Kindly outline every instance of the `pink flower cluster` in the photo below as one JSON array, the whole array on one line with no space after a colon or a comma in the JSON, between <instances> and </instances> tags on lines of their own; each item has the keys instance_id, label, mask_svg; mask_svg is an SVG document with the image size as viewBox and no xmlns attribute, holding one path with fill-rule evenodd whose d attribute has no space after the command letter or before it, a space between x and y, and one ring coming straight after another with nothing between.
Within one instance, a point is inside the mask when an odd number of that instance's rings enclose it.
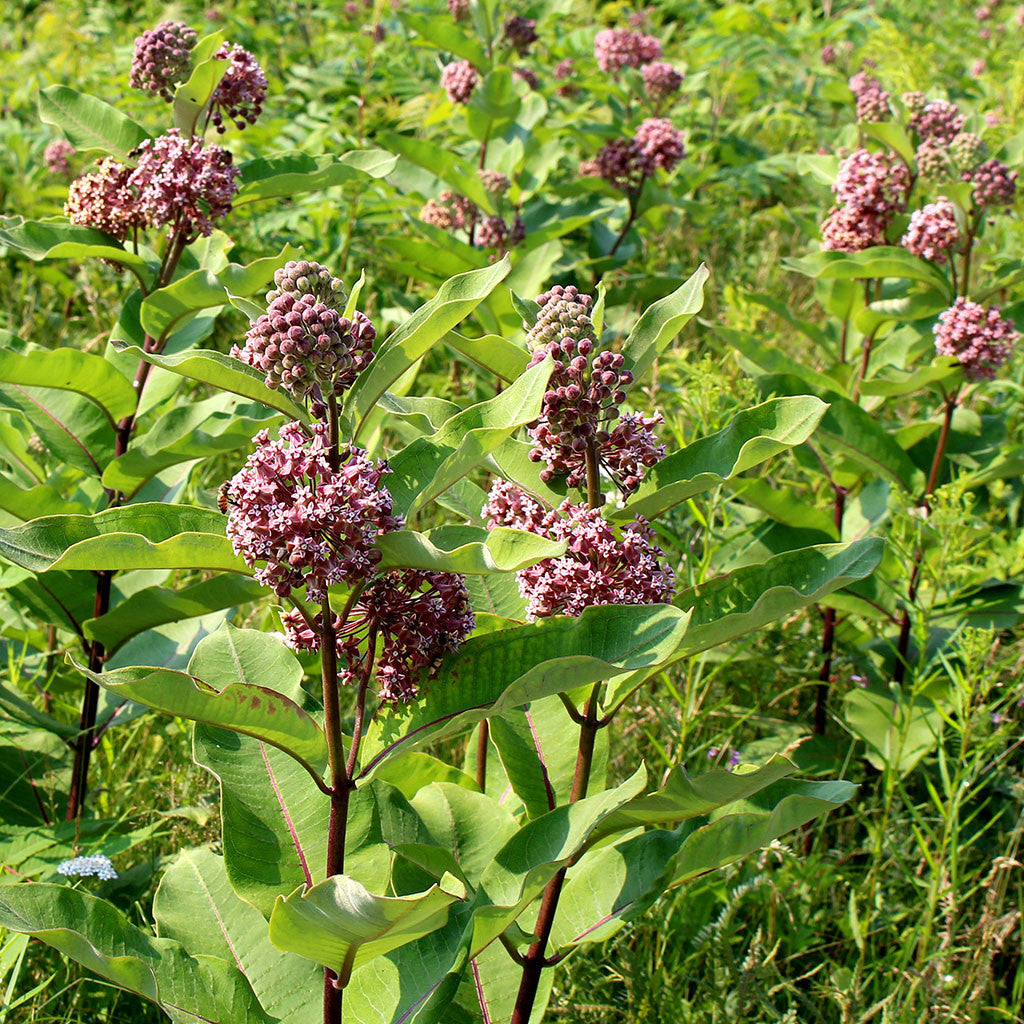
<instances>
[{"instance_id":1,"label":"pink flower cluster","mask_svg":"<svg viewBox=\"0 0 1024 1024\"><path fill-rule=\"evenodd\" d=\"M885 232L893 216L906 208L906 196L910 182L908 168L895 154L877 154L859 148L842 161L833 190L838 202L822 226L823 248L827 250L854 252L885 243Z\"/></svg>"},{"instance_id":2,"label":"pink flower cluster","mask_svg":"<svg viewBox=\"0 0 1024 1024\"><path fill-rule=\"evenodd\" d=\"M497 196L503 195L508 191L511 186L511 180L504 174L494 170L481 170L479 175L481 182L488 193Z\"/></svg>"},{"instance_id":3,"label":"pink flower cluster","mask_svg":"<svg viewBox=\"0 0 1024 1024\"><path fill-rule=\"evenodd\" d=\"M467 60L462 60L446 64L442 70L441 79L441 84L445 91L450 102L454 104L464 104L468 103L477 84L478 78L477 71L471 62Z\"/></svg>"},{"instance_id":4,"label":"pink flower cluster","mask_svg":"<svg viewBox=\"0 0 1024 1024\"><path fill-rule=\"evenodd\" d=\"M558 95L568 97L575 96L578 92L578 86L571 80L575 72L575 61L571 58L565 58L556 64L553 74L556 81L560 81L566 83L559 86L556 91Z\"/></svg>"},{"instance_id":5,"label":"pink flower cluster","mask_svg":"<svg viewBox=\"0 0 1024 1024\"><path fill-rule=\"evenodd\" d=\"M297 296L308 294L335 308L343 307L347 299L342 280L334 276L328 268L317 262L303 260L287 262L284 267L275 271L274 278L275 288L267 293L266 300L269 305L285 293Z\"/></svg>"},{"instance_id":6,"label":"pink flower cluster","mask_svg":"<svg viewBox=\"0 0 1024 1024\"><path fill-rule=\"evenodd\" d=\"M663 55L660 41L654 37L626 29L606 29L596 33L594 51L599 67L603 72L616 75L625 67L641 67L659 59Z\"/></svg>"},{"instance_id":7,"label":"pink flower cluster","mask_svg":"<svg viewBox=\"0 0 1024 1024\"><path fill-rule=\"evenodd\" d=\"M666 452L650 429L662 422L660 417L625 416L611 431L608 426L619 418L619 407L626 397L624 389L634 380L621 354L605 351L594 354L598 344L590 314L593 299L572 287L556 286L536 299L540 308L536 322L527 331L527 341L533 352L530 367L552 355L554 366L539 419L527 429L535 446L530 452L530 460L546 464L540 475L545 482L562 475L571 487L586 487L588 447L593 449L598 465L606 470L626 494L638 488L644 469L660 461Z\"/></svg>"},{"instance_id":8,"label":"pink flower cluster","mask_svg":"<svg viewBox=\"0 0 1024 1024\"><path fill-rule=\"evenodd\" d=\"M941 313L934 328L936 350L939 355L952 356L958 360L969 380L992 379L999 367L1008 360L1019 335L1012 323L1001 316L998 307L986 307L959 296L950 308Z\"/></svg>"},{"instance_id":9,"label":"pink flower cluster","mask_svg":"<svg viewBox=\"0 0 1024 1024\"><path fill-rule=\"evenodd\" d=\"M464 577L456 574L418 570L392 571L376 577L368 584L351 610L347 622L336 619L338 654L348 666L341 676L344 682L351 683L356 673L353 667L362 659L361 646L368 650L369 638L373 637L378 693L381 700L391 704L406 703L419 697L421 679L436 672L444 655L457 649L475 627L475 618L470 605ZM316 616L314 631L299 611L282 613L287 641L294 649L316 651L321 647L322 612Z\"/></svg>"},{"instance_id":10,"label":"pink flower cluster","mask_svg":"<svg viewBox=\"0 0 1024 1024\"><path fill-rule=\"evenodd\" d=\"M503 40L522 57L539 38L536 32L536 20L519 15L511 15L506 20L503 27Z\"/></svg>"},{"instance_id":11,"label":"pink flower cluster","mask_svg":"<svg viewBox=\"0 0 1024 1024\"><path fill-rule=\"evenodd\" d=\"M230 60L230 65L214 92L212 98L210 119L220 134L226 131L225 118L233 122L239 130L255 123L261 113L267 94L267 80L259 63L251 53L240 46L224 43L215 55L217 60Z\"/></svg>"},{"instance_id":12,"label":"pink flower cluster","mask_svg":"<svg viewBox=\"0 0 1024 1024\"><path fill-rule=\"evenodd\" d=\"M136 38L129 80L131 87L161 96L166 102L172 102L174 95L174 87L187 79L191 71L191 51L197 41L197 34L192 28L180 22L166 21Z\"/></svg>"},{"instance_id":13,"label":"pink flower cluster","mask_svg":"<svg viewBox=\"0 0 1024 1024\"><path fill-rule=\"evenodd\" d=\"M455 22L460 22L466 19L469 14L469 0L447 0L448 9L452 17Z\"/></svg>"},{"instance_id":14,"label":"pink flower cluster","mask_svg":"<svg viewBox=\"0 0 1024 1024\"><path fill-rule=\"evenodd\" d=\"M620 190L627 192L637 189L646 177L652 176L658 167L670 172L684 157L685 149L682 133L665 118L647 118L637 129L632 140L614 139L604 144L594 158L581 163L579 172L585 176L598 176Z\"/></svg>"},{"instance_id":15,"label":"pink flower cluster","mask_svg":"<svg viewBox=\"0 0 1024 1024\"><path fill-rule=\"evenodd\" d=\"M929 204L913 212L906 232L901 239L901 245L913 254L943 265L947 260L946 253L957 243L959 236L953 204L944 196L939 196L936 202Z\"/></svg>"},{"instance_id":16,"label":"pink flower cluster","mask_svg":"<svg viewBox=\"0 0 1024 1024\"><path fill-rule=\"evenodd\" d=\"M479 210L471 200L451 190L443 190L439 195L437 200L431 199L420 210L419 217L423 222L447 230L464 230L471 231L473 225L479 216Z\"/></svg>"},{"instance_id":17,"label":"pink flower cluster","mask_svg":"<svg viewBox=\"0 0 1024 1024\"><path fill-rule=\"evenodd\" d=\"M133 229L145 227L145 221L138 206L135 193L129 183L132 171L112 158L106 158L99 163L96 170L76 178L70 185L64 212L72 224L89 226L105 232L122 242Z\"/></svg>"},{"instance_id":18,"label":"pink flower cluster","mask_svg":"<svg viewBox=\"0 0 1024 1024\"><path fill-rule=\"evenodd\" d=\"M207 236L212 232L214 222L230 213L240 171L233 165L231 153L217 146L205 146L200 138L183 139L175 128L155 139L145 139L138 149L137 164L128 181L138 194L138 209L143 219L151 226L171 225L191 236L198 233Z\"/></svg>"},{"instance_id":19,"label":"pink flower cluster","mask_svg":"<svg viewBox=\"0 0 1024 1024\"><path fill-rule=\"evenodd\" d=\"M998 160L990 159L971 171L963 171L963 180L973 183L973 200L979 207L1002 206L1011 205L1015 197L1018 172L1010 169Z\"/></svg>"},{"instance_id":20,"label":"pink flower cluster","mask_svg":"<svg viewBox=\"0 0 1024 1024\"><path fill-rule=\"evenodd\" d=\"M891 119L891 110L889 104L890 94L883 89L879 80L861 71L849 79L849 85L855 96L857 107L857 119L861 122L883 122Z\"/></svg>"},{"instance_id":21,"label":"pink flower cluster","mask_svg":"<svg viewBox=\"0 0 1024 1024\"><path fill-rule=\"evenodd\" d=\"M947 146L958 133L962 131L965 119L955 104L940 99L929 102L919 111L913 114L909 122L909 126L921 140L932 139Z\"/></svg>"},{"instance_id":22,"label":"pink flower cluster","mask_svg":"<svg viewBox=\"0 0 1024 1024\"><path fill-rule=\"evenodd\" d=\"M381 482L387 467L369 459L364 451L353 447L341 453L341 467L336 472L329 461L329 427L323 423L315 423L308 434L300 423L294 422L281 427L279 440L271 441L265 429L253 438L256 449L229 483L227 493L229 507L227 533L234 550L255 570L255 579L283 598L294 588L305 586L308 598L323 604L329 586L369 579L381 557L374 545L379 534L402 528L404 519L393 516L391 496Z\"/></svg>"},{"instance_id":23,"label":"pink flower cluster","mask_svg":"<svg viewBox=\"0 0 1024 1024\"><path fill-rule=\"evenodd\" d=\"M558 509L547 512L511 483L500 480L493 485L482 512L490 527L505 526L568 542L566 555L544 560L517 573L520 592L527 602L527 617L531 621L553 615L580 616L587 607L614 604L638 605L670 602L675 586L674 572L664 563L664 553L655 541L655 533L642 517L627 523L618 534L597 509L565 501Z\"/></svg>"},{"instance_id":24,"label":"pink flower cluster","mask_svg":"<svg viewBox=\"0 0 1024 1024\"><path fill-rule=\"evenodd\" d=\"M521 244L525 237L525 227L521 218L517 214L511 223L506 223L502 216L492 215L483 218L477 227L473 241L477 248L497 250L495 252L506 252Z\"/></svg>"},{"instance_id":25,"label":"pink flower cluster","mask_svg":"<svg viewBox=\"0 0 1024 1024\"><path fill-rule=\"evenodd\" d=\"M57 138L48 143L43 152L43 160L48 170L52 173L65 176L69 176L71 172L69 158L76 153L75 147L65 139Z\"/></svg>"},{"instance_id":26,"label":"pink flower cluster","mask_svg":"<svg viewBox=\"0 0 1024 1024\"><path fill-rule=\"evenodd\" d=\"M642 74L645 90L648 97L655 106L659 107L668 99L680 91L684 78L683 74L672 65L666 62L659 61L645 65L642 69Z\"/></svg>"},{"instance_id":27,"label":"pink flower cluster","mask_svg":"<svg viewBox=\"0 0 1024 1024\"><path fill-rule=\"evenodd\" d=\"M284 293L271 302L266 312L250 325L244 348L232 347L231 355L265 373L267 386L273 388L283 387L299 400L310 397L319 402L352 386L360 372L372 361L376 332L368 317L356 310L350 319L312 294Z\"/></svg>"}]
</instances>

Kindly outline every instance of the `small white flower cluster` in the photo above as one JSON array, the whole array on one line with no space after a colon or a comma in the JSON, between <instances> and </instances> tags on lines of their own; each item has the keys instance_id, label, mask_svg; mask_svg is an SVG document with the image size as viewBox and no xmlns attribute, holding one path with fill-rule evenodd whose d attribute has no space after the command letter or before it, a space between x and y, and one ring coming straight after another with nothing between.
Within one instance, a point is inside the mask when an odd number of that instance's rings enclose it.
<instances>
[{"instance_id":1,"label":"small white flower cluster","mask_svg":"<svg viewBox=\"0 0 1024 1024\"><path fill-rule=\"evenodd\" d=\"M57 872L62 875L83 877L90 876L95 876L103 880L110 880L118 877L110 859L104 855L74 857L73 859L62 861L57 867Z\"/></svg>"}]
</instances>

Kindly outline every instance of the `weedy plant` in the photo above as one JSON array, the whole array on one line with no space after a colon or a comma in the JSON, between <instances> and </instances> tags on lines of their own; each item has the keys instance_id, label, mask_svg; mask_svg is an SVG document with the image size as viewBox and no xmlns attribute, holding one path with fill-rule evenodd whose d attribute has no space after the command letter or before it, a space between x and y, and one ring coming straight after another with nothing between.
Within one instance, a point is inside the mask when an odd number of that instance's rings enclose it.
<instances>
[{"instance_id":1,"label":"weedy plant","mask_svg":"<svg viewBox=\"0 0 1024 1024\"><path fill-rule=\"evenodd\" d=\"M79 729L23 705L33 724L68 739L74 751L67 816L75 822L74 849L58 873L111 878L108 835L82 815L94 736L147 707L193 722L194 761L221 781L221 849L185 848L165 868L152 909L156 933L130 922L112 902L45 879L3 888L0 921L9 930L36 935L111 982L157 1003L172 1020L358 1020L539 1019L551 992L552 969L580 948L608 937L674 886L736 859L849 799L851 783L796 781L789 760L690 777L679 765L651 784L642 762L621 782L608 777L606 732L649 679L674 661L731 640L871 573L882 553L876 539L813 546L679 593L652 524L676 505L810 437L827 407L814 396L779 396L738 414L725 428L669 454L638 383L702 303L705 268L641 314L621 342L603 326L604 297L556 285L533 301L511 296L525 336L469 338L477 360L500 383L495 396L467 407L397 386L433 346L461 323L510 273L509 257L452 278L380 343L371 320L357 309L363 278L350 289L324 265L280 254L237 267L215 225L238 205L390 170L394 157L363 151L326 161L295 155L265 157L236 168L227 152L204 141L203 127L245 126L259 115L266 84L252 55L169 22L138 39L131 82L172 102L177 126L157 139L111 106L62 86L43 93L42 109L78 149L106 152L97 170L72 182L64 220L7 225L4 241L33 258L102 258L136 278L104 354L67 349L19 352L11 339L2 371L7 393L25 394L18 410L66 465L46 479L31 437L8 432L36 518L0 533L0 551L23 571L18 585L87 683ZM157 626L236 606L270 592L281 632L222 625L185 643L186 667L167 667L131 641ZM184 482L218 452L253 434L253 451L209 505L184 504ZM228 356L200 346L210 328L201 311L233 304L251 315L250 331ZM518 52L529 44L526 22L507 22L504 36ZM11 866L28 878L42 874L28 853ZM265 306L249 298L274 273Z\"/></svg>"}]
</instances>

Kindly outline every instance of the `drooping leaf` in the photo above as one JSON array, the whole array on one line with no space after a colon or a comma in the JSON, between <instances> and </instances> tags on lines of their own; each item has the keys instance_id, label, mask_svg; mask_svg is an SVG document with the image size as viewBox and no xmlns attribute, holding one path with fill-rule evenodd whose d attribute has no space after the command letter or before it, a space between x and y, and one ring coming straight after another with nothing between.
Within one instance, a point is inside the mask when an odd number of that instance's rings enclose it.
<instances>
[{"instance_id":1,"label":"drooping leaf","mask_svg":"<svg viewBox=\"0 0 1024 1024\"><path fill-rule=\"evenodd\" d=\"M222 1020L240 1024L274 1024L274 1020L264 1012L250 987L235 965L215 957L193 958L175 940L152 937L128 921L120 911L107 902L66 885L32 884L0 886L0 927L35 936L114 984L158 1004L176 1024L195 1024L196 1020Z\"/></svg>"},{"instance_id":2,"label":"drooping leaf","mask_svg":"<svg viewBox=\"0 0 1024 1024\"><path fill-rule=\"evenodd\" d=\"M187 378L260 402L270 408L278 410L293 420L308 422L308 413L282 390L267 388L264 375L233 357L215 350L195 350L165 355L144 352L139 346L121 345L120 351Z\"/></svg>"},{"instance_id":3,"label":"drooping leaf","mask_svg":"<svg viewBox=\"0 0 1024 1024\"><path fill-rule=\"evenodd\" d=\"M458 275L442 284L435 296L416 311L393 332L380 347L374 361L360 375L346 399L345 410L358 429L382 394L411 366L437 342L469 315L509 273L511 263L507 256L488 267Z\"/></svg>"},{"instance_id":4,"label":"drooping leaf","mask_svg":"<svg viewBox=\"0 0 1024 1024\"><path fill-rule=\"evenodd\" d=\"M888 694L875 689L852 689L843 697L843 718L850 732L865 743L867 760L879 771L888 769L904 775L935 750L941 740L944 729L943 712L933 699L902 692L895 685Z\"/></svg>"},{"instance_id":5,"label":"drooping leaf","mask_svg":"<svg viewBox=\"0 0 1024 1024\"><path fill-rule=\"evenodd\" d=\"M93 515L67 515L47 516L10 529L0 530L0 554L16 564L38 573L54 569L123 570L129 569L188 568L219 569L248 574L244 564L234 553L224 531L224 517L214 510L154 502L111 508Z\"/></svg>"},{"instance_id":6,"label":"drooping leaf","mask_svg":"<svg viewBox=\"0 0 1024 1024\"><path fill-rule=\"evenodd\" d=\"M38 221L26 221L19 217L0 218L0 244L8 246L33 260L64 258L79 259L92 257L116 261L136 271L146 270L146 262L142 257L124 249L114 237L94 228L70 224L64 217Z\"/></svg>"},{"instance_id":7,"label":"drooping leaf","mask_svg":"<svg viewBox=\"0 0 1024 1024\"><path fill-rule=\"evenodd\" d=\"M683 640L690 616L670 606L606 606L588 608L580 618L553 617L536 623L471 638L441 666L437 679L429 683L428 695L373 721L363 745L364 777L395 752L419 748L431 740L463 730L483 718L548 695L644 667L653 668L669 659Z\"/></svg>"},{"instance_id":8,"label":"drooping leaf","mask_svg":"<svg viewBox=\"0 0 1024 1024\"><path fill-rule=\"evenodd\" d=\"M188 79L176 88L173 101L173 110L175 124L184 138L189 138L198 133L199 120L207 110L214 92L230 66L230 60L216 59L215 54L223 37L223 33L218 32L199 40L191 52L192 71Z\"/></svg>"},{"instance_id":9,"label":"drooping leaf","mask_svg":"<svg viewBox=\"0 0 1024 1024\"><path fill-rule=\"evenodd\" d=\"M380 535L376 545L383 555L379 569L412 568L461 573L465 575L480 575L498 572L514 572L547 558L558 557L565 552L567 542L558 542L524 531L501 528L491 530L469 526L444 526L422 533L406 530Z\"/></svg>"},{"instance_id":10,"label":"drooping leaf","mask_svg":"<svg viewBox=\"0 0 1024 1024\"><path fill-rule=\"evenodd\" d=\"M675 505L763 462L787 448L803 443L811 436L827 410L826 404L814 397L800 396L773 399L740 413L722 430L693 442L681 450L670 455L649 470L640 488L621 509L615 511L609 518L620 522L641 515L651 520Z\"/></svg>"},{"instance_id":11,"label":"drooping leaf","mask_svg":"<svg viewBox=\"0 0 1024 1024\"><path fill-rule=\"evenodd\" d=\"M493 398L457 413L430 437L420 438L394 455L389 461L392 472L387 482L396 510L409 517L474 468L518 428L538 418L553 364L549 357L521 375L510 387Z\"/></svg>"},{"instance_id":12,"label":"drooping leaf","mask_svg":"<svg viewBox=\"0 0 1024 1024\"><path fill-rule=\"evenodd\" d=\"M437 885L421 893L405 896L375 896L351 877L335 875L311 887L304 886L286 898L278 898L270 919L270 940L277 948L298 954L335 971L342 986L346 985L354 969L403 945L425 936L446 923L450 904L466 897L465 887L453 876L447 876Z\"/></svg>"},{"instance_id":13,"label":"drooping leaf","mask_svg":"<svg viewBox=\"0 0 1024 1024\"><path fill-rule=\"evenodd\" d=\"M815 278L854 280L885 278L891 277L925 282L942 292L949 294L949 283L933 264L899 247L889 246L877 246L859 252L849 253L822 250L799 258L788 258L783 260L784 266L803 275Z\"/></svg>"},{"instance_id":14,"label":"drooping leaf","mask_svg":"<svg viewBox=\"0 0 1024 1024\"><path fill-rule=\"evenodd\" d=\"M123 163L132 164L131 152L150 136L143 127L107 103L63 85L53 85L39 91L39 111L41 120L60 129L75 148L82 151L99 149Z\"/></svg>"},{"instance_id":15,"label":"drooping leaf","mask_svg":"<svg viewBox=\"0 0 1024 1024\"><path fill-rule=\"evenodd\" d=\"M674 292L650 306L641 316L627 338L621 350L626 362L626 368L632 372L635 379L639 379L677 336L684 326L703 306L703 287L709 276L709 270L702 264L691 277Z\"/></svg>"}]
</instances>

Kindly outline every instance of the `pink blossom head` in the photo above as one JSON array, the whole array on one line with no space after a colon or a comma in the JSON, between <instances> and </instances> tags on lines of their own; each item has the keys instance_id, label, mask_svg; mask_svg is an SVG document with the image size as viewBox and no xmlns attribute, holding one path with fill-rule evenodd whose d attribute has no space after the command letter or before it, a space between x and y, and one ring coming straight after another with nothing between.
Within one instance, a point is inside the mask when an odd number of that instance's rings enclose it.
<instances>
[{"instance_id":1,"label":"pink blossom head","mask_svg":"<svg viewBox=\"0 0 1024 1024\"><path fill-rule=\"evenodd\" d=\"M419 216L423 222L447 230L469 230L479 217L479 210L471 200L451 190L443 190L436 200L429 200L420 211Z\"/></svg>"},{"instance_id":2,"label":"pink blossom head","mask_svg":"<svg viewBox=\"0 0 1024 1024\"><path fill-rule=\"evenodd\" d=\"M889 105L890 94L883 89L879 80L863 72L859 72L850 79L850 86L856 96L857 110L857 119L861 122L883 122L891 119L891 111Z\"/></svg>"},{"instance_id":3,"label":"pink blossom head","mask_svg":"<svg viewBox=\"0 0 1024 1024\"><path fill-rule=\"evenodd\" d=\"M318 403L353 386L360 372L372 361L376 332L368 317L356 310L349 318L313 294L294 294L287 291L273 300L264 314L251 323L243 349L233 348L232 355L265 373L267 387L282 387L299 400L311 397Z\"/></svg>"},{"instance_id":4,"label":"pink blossom head","mask_svg":"<svg viewBox=\"0 0 1024 1024\"><path fill-rule=\"evenodd\" d=\"M881 216L888 216L906 209L906 194L909 188L910 179L907 167L895 153L872 153L865 149L858 149L841 162L836 182L833 188L838 201Z\"/></svg>"},{"instance_id":5,"label":"pink blossom head","mask_svg":"<svg viewBox=\"0 0 1024 1024\"><path fill-rule=\"evenodd\" d=\"M915 158L920 175L925 179L938 180L949 176L951 171L951 155L948 147L937 139L925 139L918 146L915 152Z\"/></svg>"},{"instance_id":6,"label":"pink blossom head","mask_svg":"<svg viewBox=\"0 0 1024 1024\"><path fill-rule=\"evenodd\" d=\"M539 521L533 518L508 522L509 484L493 487L482 513L490 526L508 525L556 540L568 540L568 550L564 556L545 560L517 573L520 591L527 602L527 617L532 621L554 615L580 616L587 607L612 604L638 605L670 602L675 586L674 574L664 560L664 553L655 541L655 534L646 521L638 517L617 532L601 515L600 510L567 501L556 510L545 513Z\"/></svg>"},{"instance_id":7,"label":"pink blossom head","mask_svg":"<svg viewBox=\"0 0 1024 1024\"><path fill-rule=\"evenodd\" d=\"M985 142L977 133L961 132L952 141L949 148L950 154L958 167L962 170L971 170L977 167L984 159L987 149Z\"/></svg>"},{"instance_id":8,"label":"pink blossom head","mask_svg":"<svg viewBox=\"0 0 1024 1024\"><path fill-rule=\"evenodd\" d=\"M47 168L51 173L63 176L70 176L71 170L69 159L76 153L75 147L65 139L57 138L48 143L43 152L43 159Z\"/></svg>"},{"instance_id":9,"label":"pink blossom head","mask_svg":"<svg viewBox=\"0 0 1024 1024\"><path fill-rule=\"evenodd\" d=\"M447 4L449 12L455 22L463 22L469 15L469 0L447 0Z\"/></svg>"},{"instance_id":10,"label":"pink blossom head","mask_svg":"<svg viewBox=\"0 0 1024 1024\"><path fill-rule=\"evenodd\" d=\"M680 91L684 78L683 74L672 65L666 62L659 61L644 66L641 73L643 78L645 90L649 99L657 107Z\"/></svg>"},{"instance_id":11,"label":"pink blossom head","mask_svg":"<svg viewBox=\"0 0 1024 1024\"><path fill-rule=\"evenodd\" d=\"M323 604L329 586L354 583L371 577L381 556L374 546L378 534L402 528L403 518L393 516L391 496L381 482L387 468L370 460L362 450L353 447L341 452L341 466L335 472L329 458L329 427L317 422L308 432L300 423L290 423L281 428L279 440L271 441L265 429L254 437L256 447L243 468L229 481L227 533L234 549L254 571L256 580L282 597L304 585L308 598Z\"/></svg>"},{"instance_id":12,"label":"pink blossom head","mask_svg":"<svg viewBox=\"0 0 1024 1024\"><path fill-rule=\"evenodd\" d=\"M498 252L507 252L521 244L525 237L525 227L521 218L517 214L511 223L506 223L502 217L497 215L483 217L475 229L474 242L477 248L492 249Z\"/></svg>"},{"instance_id":13,"label":"pink blossom head","mask_svg":"<svg viewBox=\"0 0 1024 1024\"><path fill-rule=\"evenodd\" d=\"M135 229L146 226L129 183L132 170L110 158L104 158L95 170L79 177L71 183L64 211L72 224L88 226L105 232L122 241Z\"/></svg>"},{"instance_id":14,"label":"pink blossom head","mask_svg":"<svg viewBox=\"0 0 1024 1024\"><path fill-rule=\"evenodd\" d=\"M503 39L519 56L524 56L538 39L535 20L519 15L512 15L507 18L503 27Z\"/></svg>"},{"instance_id":15,"label":"pink blossom head","mask_svg":"<svg viewBox=\"0 0 1024 1024\"><path fill-rule=\"evenodd\" d=\"M901 245L913 254L940 264L947 262L947 253L960 239L953 204L944 196L939 196L936 202L929 204L912 213L909 225L901 240Z\"/></svg>"},{"instance_id":16,"label":"pink blossom head","mask_svg":"<svg viewBox=\"0 0 1024 1024\"><path fill-rule=\"evenodd\" d=\"M217 146L205 146L200 138L184 139L175 128L155 139L144 140L137 152L137 164L129 179L129 184L137 191L140 214L150 226L168 226L187 235L210 235L216 222L230 212L239 174L229 152Z\"/></svg>"},{"instance_id":17,"label":"pink blossom head","mask_svg":"<svg viewBox=\"0 0 1024 1024\"><path fill-rule=\"evenodd\" d=\"M984 58L978 58L970 65L970 73L972 77L977 78L985 74L987 68L987 64Z\"/></svg>"},{"instance_id":18,"label":"pink blossom head","mask_svg":"<svg viewBox=\"0 0 1024 1024\"><path fill-rule=\"evenodd\" d=\"M531 90L535 90L539 88L540 81L538 75L530 68L523 66L519 66L512 69L513 80L520 81L527 85Z\"/></svg>"},{"instance_id":19,"label":"pink blossom head","mask_svg":"<svg viewBox=\"0 0 1024 1024\"><path fill-rule=\"evenodd\" d=\"M927 103L926 95L920 91L909 91L902 94L901 99L904 106L908 113L912 116L922 113Z\"/></svg>"},{"instance_id":20,"label":"pink blossom head","mask_svg":"<svg viewBox=\"0 0 1024 1024\"><path fill-rule=\"evenodd\" d=\"M296 297L308 294L336 309L343 309L347 298L342 280L334 276L327 267L317 262L302 260L289 261L275 272L274 277L275 288L267 293L266 298L268 305L287 293Z\"/></svg>"},{"instance_id":21,"label":"pink blossom head","mask_svg":"<svg viewBox=\"0 0 1024 1024\"><path fill-rule=\"evenodd\" d=\"M886 243L886 230L889 218L851 204L833 208L825 222L821 225L822 241L822 249L843 252L855 252Z\"/></svg>"},{"instance_id":22,"label":"pink blossom head","mask_svg":"<svg viewBox=\"0 0 1024 1024\"><path fill-rule=\"evenodd\" d=\"M662 48L659 40L654 37L626 29L605 29L596 34L594 52L600 69L607 74L617 75L624 67L641 67L662 57Z\"/></svg>"},{"instance_id":23,"label":"pink blossom head","mask_svg":"<svg viewBox=\"0 0 1024 1024\"><path fill-rule=\"evenodd\" d=\"M580 162L580 175L599 177L614 187L627 192L636 188L642 180L643 173L637 161L637 151L633 143L624 139L612 139L605 143L593 158Z\"/></svg>"},{"instance_id":24,"label":"pink blossom head","mask_svg":"<svg viewBox=\"0 0 1024 1024\"><path fill-rule=\"evenodd\" d=\"M980 207L1007 206L1014 202L1018 172L1009 168L997 160L991 159L981 164L972 171L965 171L962 176L964 180L973 183L973 201Z\"/></svg>"},{"instance_id":25,"label":"pink blossom head","mask_svg":"<svg viewBox=\"0 0 1024 1024\"><path fill-rule=\"evenodd\" d=\"M638 164L646 174L652 174L655 167L669 172L681 161L685 153L682 134L671 122L664 118L648 118L641 123L634 136L633 143Z\"/></svg>"},{"instance_id":26,"label":"pink blossom head","mask_svg":"<svg viewBox=\"0 0 1024 1024\"><path fill-rule=\"evenodd\" d=\"M511 181L506 175L498 171L492 170L481 170L479 176L482 183L486 191L495 196L501 196L508 192L511 186Z\"/></svg>"},{"instance_id":27,"label":"pink blossom head","mask_svg":"<svg viewBox=\"0 0 1024 1024\"><path fill-rule=\"evenodd\" d=\"M251 53L240 46L224 43L215 55L217 60L226 60L230 62L228 69L215 90L211 102L211 120L220 134L226 131L225 119L234 123L239 130L256 123L267 95L267 80L259 63Z\"/></svg>"},{"instance_id":28,"label":"pink blossom head","mask_svg":"<svg viewBox=\"0 0 1024 1024\"><path fill-rule=\"evenodd\" d=\"M922 110L911 117L909 125L921 140L930 139L947 146L958 133L962 131L965 119L955 104L939 99L927 103Z\"/></svg>"},{"instance_id":29,"label":"pink blossom head","mask_svg":"<svg viewBox=\"0 0 1024 1024\"><path fill-rule=\"evenodd\" d=\"M998 307L986 307L959 296L950 308L940 314L934 329L936 350L939 355L956 357L969 380L993 379L997 369L1009 359L1014 345L1018 339L1018 333L1012 324L1001 316Z\"/></svg>"},{"instance_id":30,"label":"pink blossom head","mask_svg":"<svg viewBox=\"0 0 1024 1024\"><path fill-rule=\"evenodd\" d=\"M825 44L820 51L820 61L826 66L830 66L836 62L837 56L837 52L835 48L832 44Z\"/></svg>"},{"instance_id":31,"label":"pink blossom head","mask_svg":"<svg viewBox=\"0 0 1024 1024\"><path fill-rule=\"evenodd\" d=\"M372 638L379 698L387 704L407 703L418 698L423 681L436 673L445 655L456 650L476 626L464 577L456 574L419 570L406 570L386 573L372 578L351 609L346 622L335 616L338 655L346 666L341 680L351 684ZM323 613L316 615L313 629L299 611L282 614L287 642L296 650L318 651L321 645Z\"/></svg>"},{"instance_id":32,"label":"pink blossom head","mask_svg":"<svg viewBox=\"0 0 1024 1024\"><path fill-rule=\"evenodd\" d=\"M443 67L441 77L441 83L446 92L449 101L454 104L464 104L468 103L477 84L478 78L477 71L471 62L467 60L451 62Z\"/></svg>"},{"instance_id":33,"label":"pink blossom head","mask_svg":"<svg viewBox=\"0 0 1024 1024\"><path fill-rule=\"evenodd\" d=\"M532 353L555 342L560 346L566 341L577 348L584 340L591 346L581 354L587 355L597 343L592 316L593 300L591 296L580 292L575 286L556 285L535 299L539 309L534 323L523 322L527 344Z\"/></svg>"},{"instance_id":34,"label":"pink blossom head","mask_svg":"<svg viewBox=\"0 0 1024 1024\"><path fill-rule=\"evenodd\" d=\"M132 87L161 97L169 103L173 100L175 86L187 80L191 72L191 51L197 41L197 33L190 27L180 22L166 21L136 38L129 80Z\"/></svg>"}]
</instances>

